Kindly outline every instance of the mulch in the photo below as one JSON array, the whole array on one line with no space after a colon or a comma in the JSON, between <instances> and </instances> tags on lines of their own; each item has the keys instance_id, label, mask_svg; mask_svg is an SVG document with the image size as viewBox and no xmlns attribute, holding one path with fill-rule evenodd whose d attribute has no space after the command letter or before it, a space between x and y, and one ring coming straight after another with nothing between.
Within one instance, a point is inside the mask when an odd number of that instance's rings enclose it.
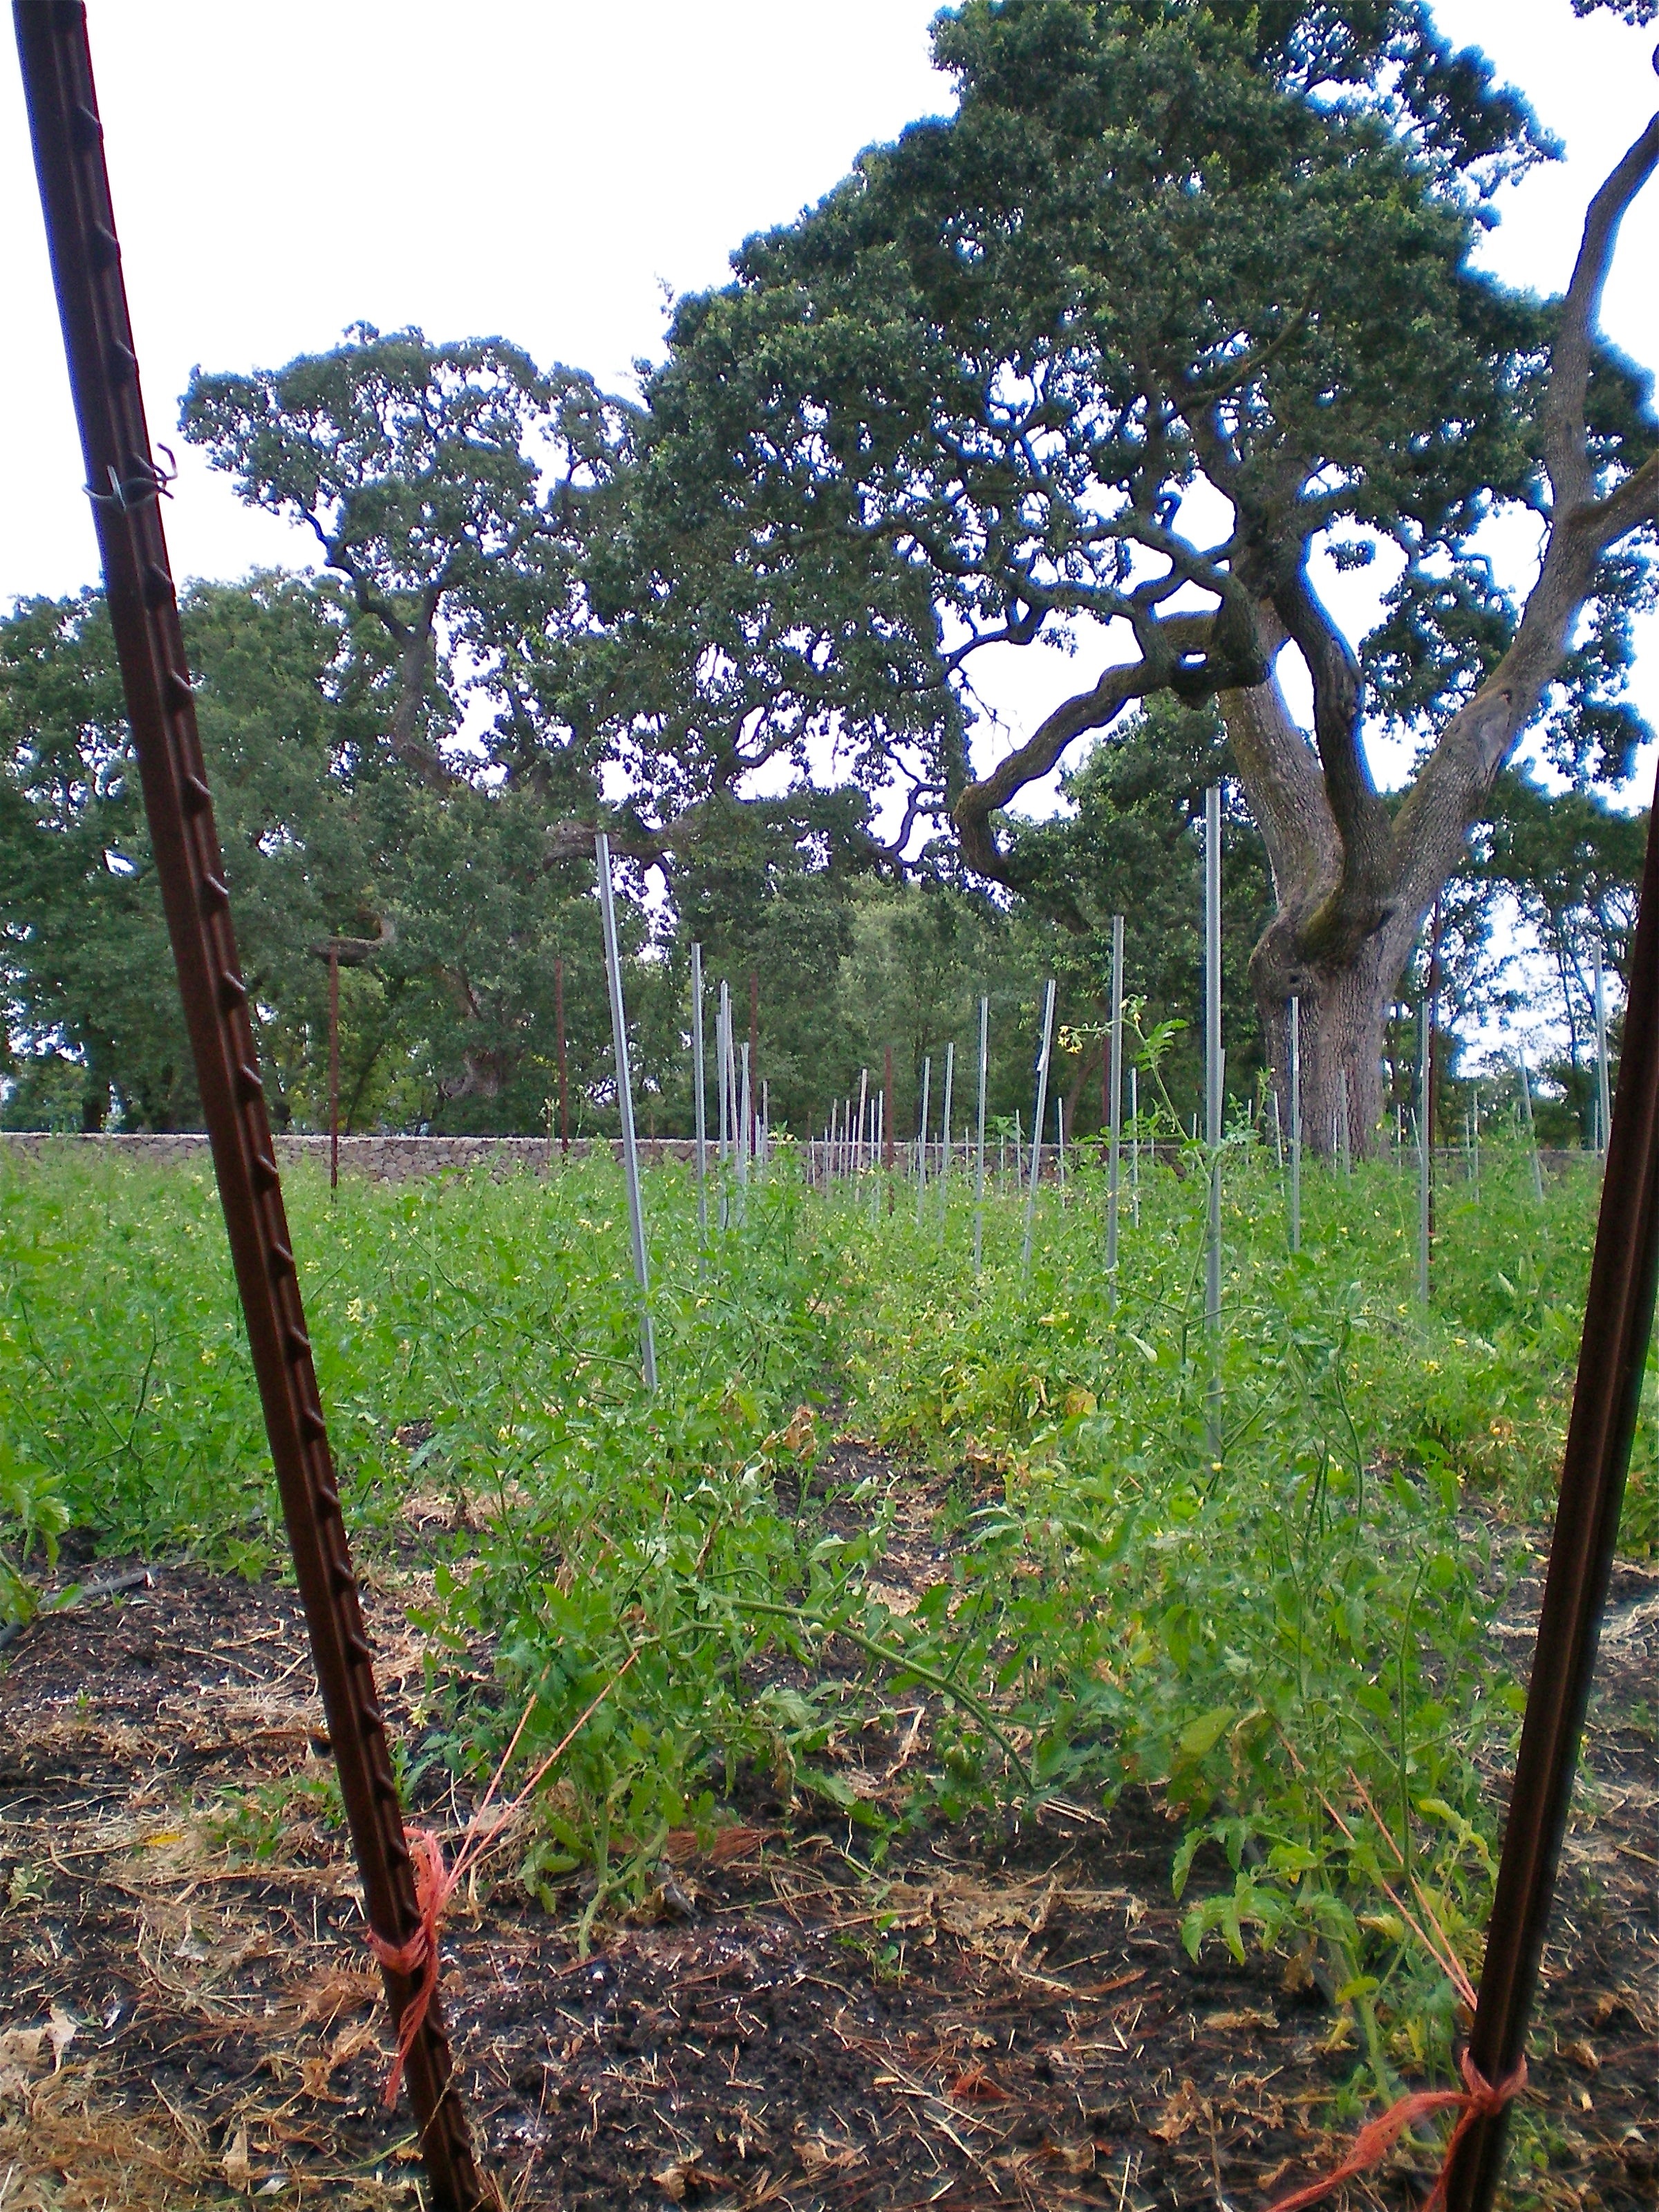
<instances>
[{"instance_id":1,"label":"mulch","mask_svg":"<svg viewBox=\"0 0 1659 2212\"><path fill-rule=\"evenodd\" d=\"M443 1999L476 2129L510 2206L871 2209L1098 2206L1255 2212L1334 2159L1331 2098L1355 2060L1320 1991L1279 1960L1187 1959L1168 1881L1174 1830L1149 1798L1127 1796L1109 1814L1054 1806L1023 1831L917 1838L872 1871L848 1827L750 1821L674 1856L650 1905L579 1954L571 1925L502 1882L458 1896L445 1932ZM183 1567L102 1603L43 1615L0 1662L0 2212L210 2204L246 2197L377 2207L418 2201L409 2120L380 2108L387 2056L355 1879L340 1834L325 1819L328 1761L294 1591ZM1548 2162L1516 2185L1516 2202L1585 2208L1652 2205L1659 2166L1659 1821L1654 1694L1659 1575L1622 1570L1534 2048L1529 2135ZM406 1623L420 1571L390 1559L371 1570L368 1600L388 1715L403 1729L422 1725L422 1644ZM1357 2203L1415 2203L1431 2162L1407 2150ZM1499 1647L1523 1664L1526 1623L1512 1608Z\"/></svg>"}]
</instances>

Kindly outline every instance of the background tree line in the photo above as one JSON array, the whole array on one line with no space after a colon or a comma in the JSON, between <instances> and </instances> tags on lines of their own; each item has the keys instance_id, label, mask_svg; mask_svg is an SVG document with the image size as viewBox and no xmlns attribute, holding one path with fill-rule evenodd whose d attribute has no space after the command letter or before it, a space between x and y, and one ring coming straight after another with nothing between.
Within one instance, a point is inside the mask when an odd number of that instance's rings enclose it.
<instances>
[{"instance_id":1,"label":"background tree line","mask_svg":"<svg viewBox=\"0 0 1659 2212\"><path fill-rule=\"evenodd\" d=\"M550 843L543 812L477 744L441 784L400 754L385 731L389 654L330 578L295 575L196 588L184 614L272 1111L281 1126L317 1129L326 1115L326 969L311 948L335 933L386 939L368 964L342 970L343 1115L346 1127L528 1133L546 1128L556 1079L554 963L562 960L574 1123L578 1133L615 1129L610 1041L592 860ZM732 980L743 1024L750 973L760 977L761 1062L781 1123L815 1129L893 1046L901 1130L915 1121L923 1059L957 1043L966 1088L981 991L993 1000L991 1115L1029 1120L1041 981L1057 975L1069 1127L1098 1128L1112 914L1128 915L1128 985L1145 1028L1182 1020L1164 1069L1180 1111L1199 1105L1200 833L1205 785L1231 766L1214 713L1158 702L1066 778L1064 810L1048 821L1011 823L1028 890L999 896L944 871L884 869L846 840L805 835L775 810L732 805L675 875L673 901L649 897L637 862L623 906L644 1127L665 1134L689 1131L689 944L701 939L709 976ZM193 1126L198 1115L102 601L91 594L24 605L0 626L0 872L5 879L6 1127L157 1129ZM1492 932L1517 907L1556 965L1571 1044L1553 1071L1581 1138L1594 1085L1589 945L1599 932L1620 969L1646 821L1511 775L1446 902L1442 946L1447 1030L1514 1003ZM1272 896L1262 845L1229 777L1224 871L1230 1089L1249 1098L1264 1063L1245 964ZM1401 1036L1397 1090L1409 1099L1415 1041Z\"/></svg>"}]
</instances>

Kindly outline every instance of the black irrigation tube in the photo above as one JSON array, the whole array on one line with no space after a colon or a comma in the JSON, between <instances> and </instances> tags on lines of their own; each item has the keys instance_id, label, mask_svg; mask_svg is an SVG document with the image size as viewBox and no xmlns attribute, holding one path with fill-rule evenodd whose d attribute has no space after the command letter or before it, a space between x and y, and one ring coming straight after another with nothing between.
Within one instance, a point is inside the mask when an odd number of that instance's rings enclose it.
<instances>
[{"instance_id":1,"label":"black irrigation tube","mask_svg":"<svg viewBox=\"0 0 1659 2212\"><path fill-rule=\"evenodd\" d=\"M256 1376L370 1929L392 1949L419 1943L422 1923L311 1353L201 748L159 503L167 479L152 456L121 267L82 0L15 0L15 28L53 272L111 617L166 915ZM410 2086L434 2212L473 2212L493 2195L475 2161L436 1999L427 2008L407 2059ZM414 1999L422 1975L385 1966L386 1990L395 2022Z\"/></svg>"},{"instance_id":2,"label":"black irrigation tube","mask_svg":"<svg viewBox=\"0 0 1659 2212\"><path fill-rule=\"evenodd\" d=\"M76 1609L81 1605L137 1588L151 1586L160 1569L147 1566L123 1572L107 1579L76 1587L61 1597L46 1601L35 1613L0 1627L0 1650L6 1649L39 1620L53 1613Z\"/></svg>"}]
</instances>

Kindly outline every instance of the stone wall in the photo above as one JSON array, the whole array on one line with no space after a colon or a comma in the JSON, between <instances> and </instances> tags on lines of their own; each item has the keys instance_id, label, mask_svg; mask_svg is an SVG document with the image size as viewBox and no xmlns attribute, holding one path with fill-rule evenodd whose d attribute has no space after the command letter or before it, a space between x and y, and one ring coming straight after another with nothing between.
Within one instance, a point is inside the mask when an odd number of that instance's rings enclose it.
<instances>
[{"instance_id":1,"label":"stone wall","mask_svg":"<svg viewBox=\"0 0 1659 2212\"><path fill-rule=\"evenodd\" d=\"M387 1182L483 1169L493 1176L528 1170L544 1172L549 1164L549 1144L541 1138L374 1135L341 1137L339 1147L340 1172ZM135 1160L163 1164L211 1164L208 1138L200 1133L59 1135L0 1133L0 1158L33 1158L52 1154ZM308 1172L327 1174L330 1141L325 1135L284 1135L275 1139L278 1163L287 1170L300 1166ZM691 1158L691 1140L641 1139L640 1147L644 1162ZM621 1140L574 1139L569 1149L573 1158L607 1151L620 1160ZM556 1165L561 1155L556 1143L552 1157Z\"/></svg>"},{"instance_id":2,"label":"stone wall","mask_svg":"<svg viewBox=\"0 0 1659 2212\"><path fill-rule=\"evenodd\" d=\"M546 1172L550 1149L544 1138L368 1135L340 1139L341 1172L391 1182L446 1173L466 1173L482 1169L494 1177L526 1170ZM40 1158L54 1150L64 1154L134 1159L167 1164L211 1164L208 1139L202 1133L60 1135L28 1133L0 1133L0 1159ZM280 1164L326 1175L330 1142L325 1135L287 1135L275 1139ZM641 1139L641 1157L646 1165L672 1159L690 1162L696 1147L688 1139ZM1471 1172L1468 1157L1461 1147L1436 1147L1436 1177L1458 1179ZM1543 1168L1559 1172L1600 1162L1589 1152L1540 1150ZM620 1163L621 1139L577 1139L571 1141L570 1157L581 1159L607 1151ZM1143 1164L1158 1158L1183 1172L1186 1157L1171 1146L1142 1147ZM1092 1134L1081 1146L1085 1163L1097 1162L1104 1148ZM961 1143L953 1148L959 1174L969 1170L969 1149ZM1053 1146L1044 1146L1042 1171L1046 1180L1056 1172ZM1402 1171L1415 1174L1417 1156L1408 1150L1401 1161ZM1022 1157L1021 1173L1029 1174L1029 1149ZM988 1144L988 1162L994 1167L997 1151ZM554 1165L561 1157L556 1143L551 1150Z\"/></svg>"}]
</instances>

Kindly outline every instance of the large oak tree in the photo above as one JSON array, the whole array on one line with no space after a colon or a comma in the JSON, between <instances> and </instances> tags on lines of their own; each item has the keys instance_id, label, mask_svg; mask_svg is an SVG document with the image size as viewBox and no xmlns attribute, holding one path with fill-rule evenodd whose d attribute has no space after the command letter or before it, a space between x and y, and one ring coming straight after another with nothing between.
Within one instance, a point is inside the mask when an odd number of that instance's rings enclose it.
<instances>
[{"instance_id":1,"label":"large oak tree","mask_svg":"<svg viewBox=\"0 0 1659 2212\"><path fill-rule=\"evenodd\" d=\"M1262 1027L1281 1069L1288 999L1303 1000L1309 1127L1328 1130L1345 1082L1356 1130L1378 1118L1382 1018L1424 921L1503 767L1541 716L1555 757L1585 777L1618 772L1641 727L1623 696L1633 611L1648 603L1659 477L1646 379L1600 343L1596 313L1622 216L1659 161L1657 117L1595 194L1567 294L1545 301L1501 288L1473 259L1495 191L1552 150L1525 105L1475 55L1452 52L1419 0L963 0L935 25L936 55L957 84L957 110L871 151L818 208L743 246L729 288L682 301L649 399L631 519L612 563L607 627L617 712L647 784L708 781L710 753L776 744L806 776L832 748L866 786L902 781L913 823L947 823L971 872L1019 889L1023 852L1001 813L1084 738L1157 694L1217 701L1272 866L1277 904L1250 963ZM1046 643L1073 655L1068 696L994 767L975 758L975 656ZM1364 639L1345 633L1318 579L1382 557L1382 618ZM1491 564L1492 525L1508 514L1534 526L1541 548L1529 590L1507 592ZM1368 741L1387 730L1416 741L1419 764L1402 797L1378 791ZM1276 676L1287 650L1306 665L1313 726L1297 726Z\"/></svg>"}]
</instances>

